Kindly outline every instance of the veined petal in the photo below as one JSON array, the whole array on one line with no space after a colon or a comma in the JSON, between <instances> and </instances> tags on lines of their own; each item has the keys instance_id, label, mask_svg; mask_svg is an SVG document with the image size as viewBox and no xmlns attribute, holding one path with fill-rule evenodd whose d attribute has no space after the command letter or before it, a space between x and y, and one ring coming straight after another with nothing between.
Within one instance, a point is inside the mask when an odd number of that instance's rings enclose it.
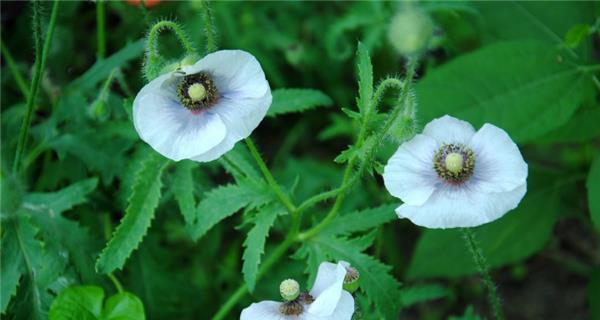
<instances>
[{"instance_id":1,"label":"veined petal","mask_svg":"<svg viewBox=\"0 0 600 320\"><path fill-rule=\"evenodd\" d=\"M306 312L300 315L299 319L304 320L351 320L354 313L355 307L355 303L353 298L351 294L343 290L340 299L334 311L328 316L321 316L313 314Z\"/></svg>"},{"instance_id":2,"label":"veined petal","mask_svg":"<svg viewBox=\"0 0 600 320\"><path fill-rule=\"evenodd\" d=\"M274 301L262 301L257 303L253 303L242 311L240 316L240 320L277 320L294 319L298 317L286 316L281 313L280 308L282 303Z\"/></svg>"},{"instance_id":3,"label":"veined petal","mask_svg":"<svg viewBox=\"0 0 600 320\"><path fill-rule=\"evenodd\" d=\"M264 73L259 63L254 56L247 52L240 50L221 50L207 55L193 65L182 69L187 74L197 73L201 71L206 71L211 75L220 93L226 96L230 94L240 94L246 97L253 97L258 98L264 96L270 89Z\"/></svg>"},{"instance_id":4,"label":"veined petal","mask_svg":"<svg viewBox=\"0 0 600 320\"><path fill-rule=\"evenodd\" d=\"M528 174L528 167L523 158L517 146L505 131L491 124L485 124L472 138L469 145L474 151L476 158L475 170L472 179L478 185L478 189L482 189L491 192L510 191L524 184Z\"/></svg>"},{"instance_id":5,"label":"veined petal","mask_svg":"<svg viewBox=\"0 0 600 320\"><path fill-rule=\"evenodd\" d=\"M166 74L155 79L145 86L136 97L133 106L133 119L136 130L142 139L163 156L177 161L194 157L207 151L220 143L225 138L226 132L225 124L217 113L205 112L198 114L193 114L179 103L172 88L172 74Z\"/></svg>"},{"instance_id":6,"label":"veined petal","mask_svg":"<svg viewBox=\"0 0 600 320\"><path fill-rule=\"evenodd\" d=\"M517 206L525 194L527 189L526 183L510 191L504 192L494 192L490 193L465 186L456 186L440 188L421 206L416 206L404 204L397 208L396 212L400 218L407 218L415 224L429 228L438 228L475 227L496 220Z\"/></svg>"},{"instance_id":7,"label":"veined petal","mask_svg":"<svg viewBox=\"0 0 600 320\"><path fill-rule=\"evenodd\" d=\"M399 198L405 203L413 205L421 205L429 198L434 191L439 180L433 166L433 157L439 145L433 138L418 133L413 139L403 143L389 160L384 169L383 177L385 186L392 195Z\"/></svg>"},{"instance_id":8,"label":"veined petal","mask_svg":"<svg viewBox=\"0 0 600 320\"><path fill-rule=\"evenodd\" d=\"M334 311L342 295L343 289L343 283L346 273L345 267L341 264L335 264L327 262L324 262L320 264L315 282L309 293L316 299L310 304L308 311L310 313L319 316L330 316Z\"/></svg>"},{"instance_id":9,"label":"veined petal","mask_svg":"<svg viewBox=\"0 0 600 320\"><path fill-rule=\"evenodd\" d=\"M434 139L439 143L456 143L467 144L475 133L475 131L471 124L448 115L433 120L426 125L422 133Z\"/></svg>"}]
</instances>

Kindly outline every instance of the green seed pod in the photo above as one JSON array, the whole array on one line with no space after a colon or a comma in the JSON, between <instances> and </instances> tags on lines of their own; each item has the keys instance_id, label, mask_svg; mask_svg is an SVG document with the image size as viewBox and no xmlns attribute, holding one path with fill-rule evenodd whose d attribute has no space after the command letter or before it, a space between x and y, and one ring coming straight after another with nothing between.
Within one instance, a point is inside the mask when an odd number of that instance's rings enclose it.
<instances>
[{"instance_id":1,"label":"green seed pod","mask_svg":"<svg viewBox=\"0 0 600 320\"><path fill-rule=\"evenodd\" d=\"M292 279L287 279L283 281L282 281L280 285L280 293L282 297L285 301L292 301L296 299L299 295L300 293L299 286L298 282Z\"/></svg>"},{"instance_id":2,"label":"green seed pod","mask_svg":"<svg viewBox=\"0 0 600 320\"><path fill-rule=\"evenodd\" d=\"M393 18L390 24L388 32L388 39L393 47L402 55L411 58L417 57L427 50L433 36L434 24L429 15L420 9L408 6L398 12Z\"/></svg>"},{"instance_id":3,"label":"green seed pod","mask_svg":"<svg viewBox=\"0 0 600 320\"><path fill-rule=\"evenodd\" d=\"M343 289L351 293L355 292L359 287L360 285L360 273L354 268L349 266L345 268L347 272L345 278L344 277Z\"/></svg>"}]
</instances>

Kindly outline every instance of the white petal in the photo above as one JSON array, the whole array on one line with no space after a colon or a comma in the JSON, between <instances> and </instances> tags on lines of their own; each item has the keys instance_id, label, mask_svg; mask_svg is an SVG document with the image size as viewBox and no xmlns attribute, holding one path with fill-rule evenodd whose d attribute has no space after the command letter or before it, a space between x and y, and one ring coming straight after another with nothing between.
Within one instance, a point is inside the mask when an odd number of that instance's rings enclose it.
<instances>
[{"instance_id":1,"label":"white petal","mask_svg":"<svg viewBox=\"0 0 600 320\"><path fill-rule=\"evenodd\" d=\"M412 222L417 225L429 228L440 228L473 227L481 225L495 220L501 217L509 211L515 208L524 196L527 190L526 183L511 191L489 193L478 190L474 186L465 185L458 187L446 187L436 190L428 200L421 206L415 206L404 204L397 208L396 212L400 218L407 218Z\"/></svg>"},{"instance_id":2,"label":"white petal","mask_svg":"<svg viewBox=\"0 0 600 320\"><path fill-rule=\"evenodd\" d=\"M322 316L328 316L332 314L336 307L339 301L343 291L343 283L346 273L345 267L341 264L335 264L327 262L322 262L319 267L315 283L310 291L310 293L315 299L310 305L308 312L315 315Z\"/></svg>"},{"instance_id":3,"label":"white petal","mask_svg":"<svg viewBox=\"0 0 600 320\"><path fill-rule=\"evenodd\" d=\"M225 98L213 107L214 112L218 114L225 124L227 128L227 135L223 141L212 149L205 153L194 158L192 160L204 162L214 160L232 149L237 142L248 137L252 132L260 123L265 116L272 99L270 91L265 96L258 98L233 99Z\"/></svg>"},{"instance_id":4,"label":"white petal","mask_svg":"<svg viewBox=\"0 0 600 320\"><path fill-rule=\"evenodd\" d=\"M179 103L175 93L171 74L166 74L155 79L145 86L136 96L133 107L133 115L134 125L140 137L159 153L166 157L177 161L194 157L207 151L219 144L225 137L226 131L225 124L221 119L219 115L213 112L204 112L200 114L193 114Z\"/></svg>"},{"instance_id":5,"label":"white petal","mask_svg":"<svg viewBox=\"0 0 600 320\"><path fill-rule=\"evenodd\" d=\"M351 320L355 309L354 299L353 299L352 295L345 291L343 291L340 299L334 311L330 315L326 316L321 316L313 314L309 312L304 312L301 316L300 314L299 320Z\"/></svg>"},{"instance_id":6,"label":"white petal","mask_svg":"<svg viewBox=\"0 0 600 320\"><path fill-rule=\"evenodd\" d=\"M517 146L505 131L491 124L485 124L472 138L469 145L474 151L476 158L474 175L471 179L478 183L478 188L493 192L510 191L524 184L526 180L528 172L528 167L523 158Z\"/></svg>"},{"instance_id":7,"label":"white petal","mask_svg":"<svg viewBox=\"0 0 600 320\"><path fill-rule=\"evenodd\" d=\"M262 301L257 303L253 303L242 311L240 316L240 320L275 320L296 319L296 317L288 316L283 315L280 311L281 302L271 301Z\"/></svg>"},{"instance_id":8,"label":"white petal","mask_svg":"<svg viewBox=\"0 0 600 320\"><path fill-rule=\"evenodd\" d=\"M475 133L475 131L471 124L448 115L433 120L428 123L423 130L423 134L432 137L439 143L458 143L467 144Z\"/></svg>"},{"instance_id":9,"label":"white petal","mask_svg":"<svg viewBox=\"0 0 600 320\"><path fill-rule=\"evenodd\" d=\"M186 74L191 74L203 71L208 72L212 77L220 94L233 94L242 93L246 97L253 97L258 98L264 96L266 92L270 90L269 86L259 62L250 53L239 50L222 50L207 55L192 66L186 67L182 69Z\"/></svg>"},{"instance_id":10,"label":"white petal","mask_svg":"<svg viewBox=\"0 0 600 320\"><path fill-rule=\"evenodd\" d=\"M433 157L439 145L432 137L419 134L412 139L402 144L388 162L384 169L383 177L385 186L392 195L399 198L405 203L413 205L422 205L431 195L439 182L438 176L433 167Z\"/></svg>"}]
</instances>

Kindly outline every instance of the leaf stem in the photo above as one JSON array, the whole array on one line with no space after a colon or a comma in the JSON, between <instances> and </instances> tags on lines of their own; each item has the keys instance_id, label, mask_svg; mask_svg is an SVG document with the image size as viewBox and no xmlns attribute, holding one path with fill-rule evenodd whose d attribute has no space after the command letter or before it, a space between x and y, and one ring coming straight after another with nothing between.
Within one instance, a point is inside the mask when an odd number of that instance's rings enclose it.
<instances>
[{"instance_id":1,"label":"leaf stem","mask_svg":"<svg viewBox=\"0 0 600 320\"><path fill-rule=\"evenodd\" d=\"M122 293L124 291L122 286L120 282L112 273L108 273L107 276L111 281L115 287L117 289L118 293Z\"/></svg>"},{"instance_id":2,"label":"leaf stem","mask_svg":"<svg viewBox=\"0 0 600 320\"><path fill-rule=\"evenodd\" d=\"M293 216L297 215L297 209L295 206L287 196L281 189L263 160L254 143L250 138L246 138L245 141L251 154L255 160L268 183L271 188L276 194L280 201Z\"/></svg>"},{"instance_id":3,"label":"leaf stem","mask_svg":"<svg viewBox=\"0 0 600 320\"><path fill-rule=\"evenodd\" d=\"M0 39L1 49L2 54L17 85L19 89L23 95L26 99L29 95L29 90L24 79L19 70L10 52L6 46L3 40Z\"/></svg>"},{"instance_id":4,"label":"leaf stem","mask_svg":"<svg viewBox=\"0 0 600 320\"><path fill-rule=\"evenodd\" d=\"M105 30L105 5L103 0L96 0L96 11L97 33L97 57L99 60L104 58L106 54Z\"/></svg>"},{"instance_id":5,"label":"leaf stem","mask_svg":"<svg viewBox=\"0 0 600 320\"><path fill-rule=\"evenodd\" d=\"M481 249L477 243L473 231L469 228L462 228L463 237L468 249L472 255L478 270L482 277L482 279L488 290L488 299L490 304L493 309L494 315L496 319L500 320L504 319L500 301L498 296L497 289L489 273L488 267L486 263L485 258Z\"/></svg>"},{"instance_id":6,"label":"leaf stem","mask_svg":"<svg viewBox=\"0 0 600 320\"><path fill-rule=\"evenodd\" d=\"M57 18L57 14L60 1L54 1L49 24L44 42L43 48L40 55L39 45L36 45L36 49L35 68L30 88L26 106L27 111L20 130L12 170L15 175L20 171L20 162L27 140L28 130L31 125L33 112L41 78L47 58L48 53L52 40ZM41 34L39 33L41 21L39 4L38 6L35 2L33 7L34 9L34 35L36 44L41 43Z\"/></svg>"},{"instance_id":7,"label":"leaf stem","mask_svg":"<svg viewBox=\"0 0 600 320\"><path fill-rule=\"evenodd\" d=\"M200 1L202 12L202 17L204 24L204 32L206 40L206 50L208 54L217 50L216 30L214 26L214 22L212 14L212 11L210 7L209 0L202 0Z\"/></svg>"}]
</instances>

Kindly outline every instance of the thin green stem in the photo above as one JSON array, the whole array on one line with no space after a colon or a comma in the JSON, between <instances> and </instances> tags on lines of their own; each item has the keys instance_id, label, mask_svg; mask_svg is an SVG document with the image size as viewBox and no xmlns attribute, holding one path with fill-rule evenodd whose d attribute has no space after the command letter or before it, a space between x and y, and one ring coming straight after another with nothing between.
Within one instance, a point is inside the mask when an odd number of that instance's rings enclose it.
<instances>
[{"instance_id":1,"label":"thin green stem","mask_svg":"<svg viewBox=\"0 0 600 320\"><path fill-rule=\"evenodd\" d=\"M207 53L210 53L216 51L218 47L216 42L217 42L216 30L214 26L214 22L211 9L210 7L209 0L201 0L200 2L202 10L202 17L204 24L204 32L206 40L206 47Z\"/></svg>"},{"instance_id":2,"label":"thin green stem","mask_svg":"<svg viewBox=\"0 0 600 320\"><path fill-rule=\"evenodd\" d=\"M111 273L110 273L106 275L111 281L115 287L117 289L118 293L122 293L124 290L119 280Z\"/></svg>"},{"instance_id":3,"label":"thin green stem","mask_svg":"<svg viewBox=\"0 0 600 320\"><path fill-rule=\"evenodd\" d=\"M105 7L104 0L96 0L96 11L97 33L97 55L98 59L102 59L105 57L106 53L105 27Z\"/></svg>"},{"instance_id":4,"label":"thin green stem","mask_svg":"<svg viewBox=\"0 0 600 320\"><path fill-rule=\"evenodd\" d=\"M41 56L39 50L36 50L35 68L27 100L26 109L26 114L22 124L18 139L12 171L15 175L19 172L21 159L27 140L28 131L31 124L33 112L41 78L47 58L47 56L52 40L57 18L58 9L60 1L54 1L49 24L48 25ZM40 24L40 15L38 6L34 4L34 24ZM39 25L34 27L35 38L37 43L41 42L41 36L39 33ZM35 48L39 47L37 44Z\"/></svg>"},{"instance_id":5,"label":"thin green stem","mask_svg":"<svg viewBox=\"0 0 600 320\"><path fill-rule=\"evenodd\" d=\"M264 276L287 251L290 247L297 239L295 233L289 233L285 240L277 246L273 252L260 267L256 277L257 281ZM247 284L242 284L229 298L221 307L212 319L215 320L223 320L227 315L235 306L248 292Z\"/></svg>"},{"instance_id":6,"label":"thin green stem","mask_svg":"<svg viewBox=\"0 0 600 320\"><path fill-rule=\"evenodd\" d=\"M374 153L378 145L383 141L389 130L403 110L403 103L407 96L410 88L416 67L416 60L410 60L407 66L406 80L402 86L399 98L399 103L392 111L384 125L375 135L375 143L367 153L367 158L362 161L357 171L353 176L354 169L354 165L358 158L357 156L352 157L349 161L344 173L342 183L339 189L341 189L337 196L333 206L325 218L317 225L305 232L299 234L299 239L304 240L309 239L317 235L335 219L344 200L347 192L359 179L362 173L374 156ZM395 80L383 85L383 82L376 91L376 95L382 96L385 87L398 84ZM358 138L357 147L364 137L362 131ZM368 122L364 122L362 128L368 127ZM372 102L377 104L377 101Z\"/></svg>"},{"instance_id":7,"label":"thin green stem","mask_svg":"<svg viewBox=\"0 0 600 320\"><path fill-rule=\"evenodd\" d=\"M472 255L478 270L482 277L482 279L488 290L488 299L494 313L495 318L499 320L504 319L503 313L498 295L497 289L489 273L485 258L481 249L475 240L475 236L472 230L468 228L462 228L463 236L468 249Z\"/></svg>"},{"instance_id":8,"label":"thin green stem","mask_svg":"<svg viewBox=\"0 0 600 320\"><path fill-rule=\"evenodd\" d=\"M295 206L287 196L281 189L269 170L257 149L254 143L250 138L246 138L246 144L251 154L255 160L268 183L271 188L275 193L281 202L287 209L292 215L296 215L297 211Z\"/></svg>"},{"instance_id":9,"label":"thin green stem","mask_svg":"<svg viewBox=\"0 0 600 320\"><path fill-rule=\"evenodd\" d=\"M17 85L19 89L26 99L29 95L29 90L26 83L17 66L10 52L4 43L4 41L0 39L1 49L2 54Z\"/></svg>"},{"instance_id":10,"label":"thin green stem","mask_svg":"<svg viewBox=\"0 0 600 320\"><path fill-rule=\"evenodd\" d=\"M343 191L345 189L342 187L338 187L340 188L333 189L316 195L306 200L300 204L297 208L298 212L303 212L308 209L321 202L331 198L336 197L339 193Z\"/></svg>"}]
</instances>

